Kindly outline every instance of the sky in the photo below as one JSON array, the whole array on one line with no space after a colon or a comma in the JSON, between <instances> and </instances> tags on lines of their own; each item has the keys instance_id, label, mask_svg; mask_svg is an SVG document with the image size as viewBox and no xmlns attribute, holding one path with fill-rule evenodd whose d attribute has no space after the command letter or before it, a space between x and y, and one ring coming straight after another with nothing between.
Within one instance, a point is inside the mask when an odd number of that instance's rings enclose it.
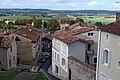
<instances>
[{"instance_id":1,"label":"sky","mask_svg":"<svg viewBox=\"0 0 120 80\"><path fill-rule=\"evenodd\" d=\"M23 9L24 8L39 9L44 9L59 10L120 10L120 0L0 0L0 8L19 8Z\"/></svg>"}]
</instances>

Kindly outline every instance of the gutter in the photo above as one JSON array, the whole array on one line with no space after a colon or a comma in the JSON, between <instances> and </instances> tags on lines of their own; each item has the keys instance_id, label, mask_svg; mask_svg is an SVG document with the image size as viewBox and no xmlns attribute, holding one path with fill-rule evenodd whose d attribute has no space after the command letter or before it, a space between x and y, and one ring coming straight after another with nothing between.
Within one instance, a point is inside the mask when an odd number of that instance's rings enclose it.
<instances>
[{"instance_id":1,"label":"gutter","mask_svg":"<svg viewBox=\"0 0 120 80\"><path fill-rule=\"evenodd\" d=\"M98 41L98 46L97 57L97 61L96 74L96 80L98 80L99 74L99 63L100 57L100 53L101 41L101 30L99 30Z\"/></svg>"}]
</instances>

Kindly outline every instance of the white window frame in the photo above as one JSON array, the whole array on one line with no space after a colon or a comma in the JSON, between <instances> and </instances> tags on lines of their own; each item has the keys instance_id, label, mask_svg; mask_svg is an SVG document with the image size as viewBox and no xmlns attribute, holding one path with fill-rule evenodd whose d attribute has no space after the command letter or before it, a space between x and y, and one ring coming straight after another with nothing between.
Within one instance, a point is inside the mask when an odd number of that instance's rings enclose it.
<instances>
[{"instance_id":1,"label":"white window frame","mask_svg":"<svg viewBox=\"0 0 120 80\"><path fill-rule=\"evenodd\" d=\"M63 57L62 59L62 66L65 66L66 62L66 61ZM63 65L63 61L64 59L64 63Z\"/></svg>"},{"instance_id":2,"label":"white window frame","mask_svg":"<svg viewBox=\"0 0 120 80\"><path fill-rule=\"evenodd\" d=\"M104 47L101 58L102 60L103 65L104 65L110 68L111 64L111 53L109 49L105 48ZM106 49L108 52L108 63L105 63L104 58L104 53L103 53Z\"/></svg>"},{"instance_id":3,"label":"white window frame","mask_svg":"<svg viewBox=\"0 0 120 80\"><path fill-rule=\"evenodd\" d=\"M60 63L60 56L61 55L57 54L57 62Z\"/></svg>"}]
</instances>

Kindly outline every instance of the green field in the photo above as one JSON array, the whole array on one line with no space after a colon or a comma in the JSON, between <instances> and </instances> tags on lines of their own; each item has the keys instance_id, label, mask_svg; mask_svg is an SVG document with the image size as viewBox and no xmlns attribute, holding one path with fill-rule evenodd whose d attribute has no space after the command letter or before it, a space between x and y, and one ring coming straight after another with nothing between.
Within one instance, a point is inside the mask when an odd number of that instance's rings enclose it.
<instances>
[{"instance_id":1,"label":"green field","mask_svg":"<svg viewBox=\"0 0 120 80\"><path fill-rule=\"evenodd\" d=\"M0 18L1 20L6 19L12 20L23 19L33 19L33 17L31 16L0 16ZM46 20L58 18L68 18L66 17L44 17L40 16L38 17L36 16L37 19L42 19Z\"/></svg>"},{"instance_id":2,"label":"green field","mask_svg":"<svg viewBox=\"0 0 120 80\"><path fill-rule=\"evenodd\" d=\"M83 18L82 19L86 22L95 22L93 23L97 22L101 22L105 24L107 24L115 21L115 17L111 16L79 16ZM1 20L6 19L12 20L23 19L31 19L34 17L30 16L0 16L0 18ZM35 18L40 19L42 19L47 20L57 18L65 18L74 19L77 17L59 17L61 16L57 17L44 17L40 16ZM105 18L105 17L109 17L110 18Z\"/></svg>"},{"instance_id":3,"label":"green field","mask_svg":"<svg viewBox=\"0 0 120 80\"><path fill-rule=\"evenodd\" d=\"M7 71L5 72L0 72L0 80L10 80L15 77L18 73L13 71Z\"/></svg>"}]
</instances>

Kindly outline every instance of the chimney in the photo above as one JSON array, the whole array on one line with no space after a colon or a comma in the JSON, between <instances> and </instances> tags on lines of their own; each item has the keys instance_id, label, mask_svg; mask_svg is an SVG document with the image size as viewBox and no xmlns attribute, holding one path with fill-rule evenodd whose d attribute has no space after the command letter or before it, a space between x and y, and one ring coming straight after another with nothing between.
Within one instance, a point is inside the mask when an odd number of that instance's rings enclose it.
<instances>
[{"instance_id":1,"label":"chimney","mask_svg":"<svg viewBox=\"0 0 120 80\"><path fill-rule=\"evenodd\" d=\"M120 21L120 13L116 13L116 21Z\"/></svg>"},{"instance_id":2,"label":"chimney","mask_svg":"<svg viewBox=\"0 0 120 80\"><path fill-rule=\"evenodd\" d=\"M63 27L63 30L67 31L68 29L69 31L69 27Z\"/></svg>"}]
</instances>

